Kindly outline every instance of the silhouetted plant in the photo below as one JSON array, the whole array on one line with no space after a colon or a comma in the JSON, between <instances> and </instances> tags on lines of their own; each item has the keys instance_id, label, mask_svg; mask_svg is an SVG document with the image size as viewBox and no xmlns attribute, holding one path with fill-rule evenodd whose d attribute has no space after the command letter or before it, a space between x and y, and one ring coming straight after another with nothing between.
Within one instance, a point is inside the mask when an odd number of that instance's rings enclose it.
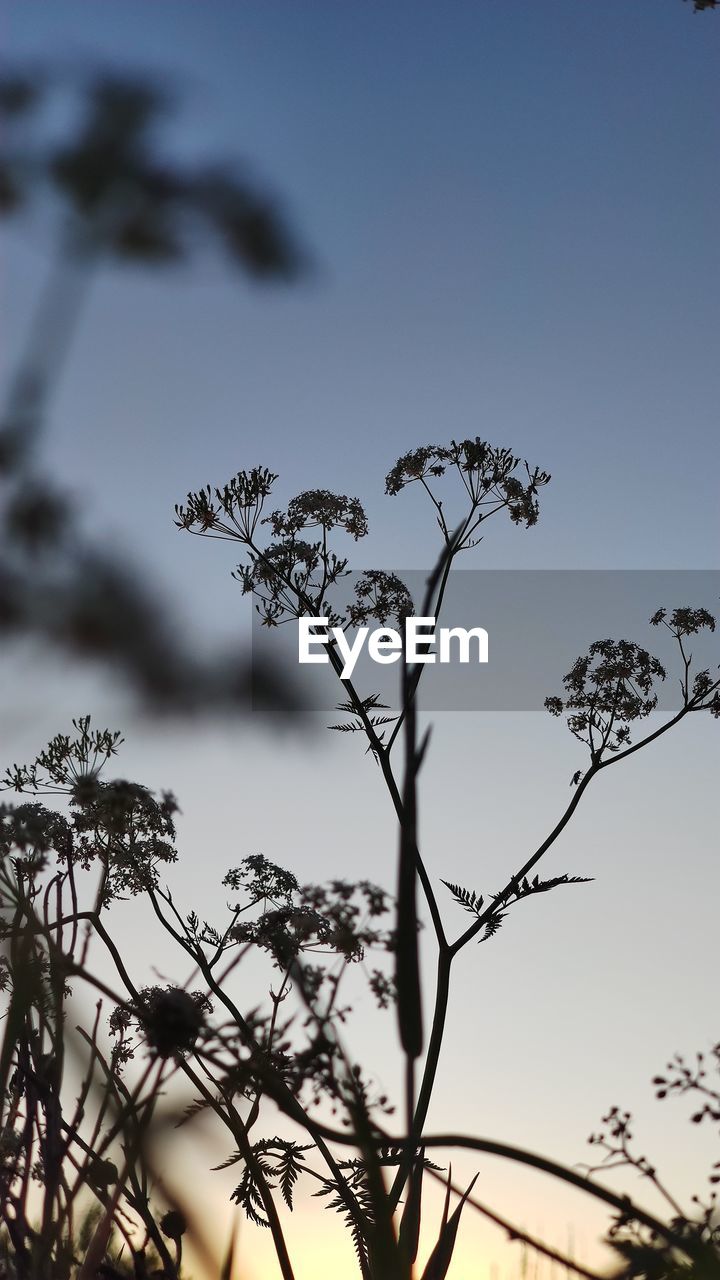
<instances>
[{"instance_id":1,"label":"silhouetted plant","mask_svg":"<svg viewBox=\"0 0 720 1280\"><path fill-rule=\"evenodd\" d=\"M103 1231L121 1231L139 1276L146 1244L159 1252L166 1275L178 1275L179 1252L165 1226L188 1206L161 1207L168 1193L153 1170L152 1147L160 1097L185 1081L194 1095L175 1122L211 1113L223 1124L232 1149L220 1168L239 1167L233 1199L252 1221L271 1230L282 1277L294 1275L279 1205L292 1209L298 1184L308 1184L343 1216L353 1240L362 1280L396 1280L414 1275L426 1178L445 1181L446 1201L438 1238L422 1273L423 1280L443 1280L449 1269L463 1206L470 1205L550 1257L562 1256L483 1205L427 1158L432 1147L463 1147L523 1162L583 1188L622 1215L623 1228L644 1232L693 1265L707 1265L716 1241L652 1216L627 1199L542 1157L478 1137L427 1134L426 1121L441 1052L453 959L473 939L489 941L519 901L585 880L567 873L541 879L534 868L564 830L594 776L657 739L693 712L720 714L720 681L707 670L693 670L686 638L715 625L706 609L684 607L655 613L652 622L669 630L681 656L681 709L646 730L666 670L648 651L627 640L597 642L565 677L565 695L547 701L589 753L587 765L575 774L573 796L552 832L495 893L442 881L472 921L452 937L417 842L417 786L429 738L417 742L416 703L423 667L406 665L399 712L386 717L376 694L364 695L343 678L340 728L363 733L394 806L400 833L396 897L366 880L304 885L289 871L255 852L227 872L222 885L232 896L223 922L181 912L162 876L175 857L174 798L121 779L104 780L103 771L121 746L119 736L78 719L74 736L58 735L33 764L9 767L4 786L35 798L2 808L0 827L8 1025L0 1069L6 1140L2 1192L20 1277L52 1275L79 1194L91 1190L104 1208ZM237 541L246 558L235 573L270 627L325 609L330 585L341 588L349 566L339 539L359 540L368 530L359 500L314 489L265 515L275 476L258 467L219 489L202 489L177 508L177 525L195 534ZM479 439L406 453L387 477L391 495L416 482L428 492L441 533L442 551L427 584L421 615L439 616L450 570L458 555L476 546L479 525L505 510L513 523L533 526L548 475ZM402 1124L389 1127L393 1104L345 1047L343 1028L352 1011L341 995L345 974L359 965L380 1008L396 1008L399 1042L406 1061ZM149 987L137 981L109 929L108 909L141 894L195 972L192 991L179 982ZM66 1114L64 1018L69 993L84 983L95 988L111 1016L80 1032L85 1078L80 1102ZM413 602L396 575L367 570L348 604L334 608L339 626L405 616ZM435 1005L427 1041L421 1016L418 887L430 917L436 955ZM271 982L267 1002L249 1001L238 970L250 953L265 957ZM300 1128L302 1138L253 1133L270 1103ZM118 991L97 976L88 950L95 939L115 964ZM40 1229L29 1222L29 1189L38 1178L43 1206ZM453 474L465 507L448 515L442 489ZM393 753L403 731L403 769L396 775ZM64 796L65 812L45 806L41 796ZM343 667L333 641L328 656L338 679ZM100 1233L93 1244L99 1261L107 1245Z\"/></svg>"},{"instance_id":2,"label":"silhouetted plant","mask_svg":"<svg viewBox=\"0 0 720 1280\"><path fill-rule=\"evenodd\" d=\"M698 1253L692 1267L678 1249L671 1247L652 1228L637 1221L630 1208L615 1215L607 1241L623 1260L621 1276L629 1280L661 1280L667 1277L716 1274L720 1249L720 1224L715 1187L720 1181L720 1160L714 1163L708 1176L710 1191L704 1198L696 1194L691 1197L692 1208L686 1207L661 1178L653 1162L635 1150L631 1114L613 1105L602 1119L603 1128L590 1136L589 1143L604 1153L601 1164L587 1168L590 1173L628 1168L649 1182L668 1206L672 1228L677 1236L691 1244ZM678 1053L666 1064L666 1075L653 1078L657 1099L690 1094L700 1107L689 1118L697 1126L705 1121L720 1122L720 1087L713 1087L709 1070L720 1080L720 1044L716 1044L708 1055L698 1051L690 1064Z\"/></svg>"},{"instance_id":3,"label":"silhouetted plant","mask_svg":"<svg viewBox=\"0 0 720 1280\"><path fill-rule=\"evenodd\" d=\"M470 1205L525 1243L591 1279L592 1273L485 1206L428 1157L433 1148L477 1150L534 1167L598 1197L616 1212L611 1237L631 1276L718 1275L718 1237L713 1198L685 1217L645 1159L632 1154L628 1115L612 1108L596 1141L612 1162L632 1165L666 1195L672 1214L668 1222L547 1158L468 1134L428 1134L426 1122L441 1053L454 957L473 939L489 942L520 900L586 880L568 873L541 879L534 869L568 824L591 780L701 710L720 717L720 682L710 670L693 671L685 640L716 625L705 608L659 609L651 621L671 631L681 659L682 707L647 731L665 666L632 640L598 640L564 678L564 693L546 704L588 751L587 764L573 775L573 795L553 830L495 892L441 880L472 921L452 936L417 841L417 790L429 737L418 740L416 706L423 666L406 669L398 714L344 678L337 731L362 733L390 796L400 832L395 894L364 879L307 885L257 852L245 857L222 881L235 900L215 923L180 909L163 877L176 858L175 797L103 775L122 739L82 717L30 764L9 767L3 789L34 798L0 806L0 985L7 1003L0 1063L0 1182L6 1271L17 1280L57 1280L126 1274L180 1277L185 1234L203 1234L155 1167L154 1138L161 1129L212 1113L224 1127L229 1153L220 1167L239 1170L232 1198L250 1220L271 1232L283 1280L294 1277L280 1208L293 1209L298 1184L310 1185L347 1224L363 1280L410 1280L416 1265L426 1179L443 1181L445 1198L437 1239L422 1272L423 1280L444 1280L450 1268L462 1211ZM198 232L212 236L247 275L290 279L304 261L272 203L229 167L182 168L159 161L152 130L167 101L147 82L106 76L86 85L85 116L78 134L57 144L16 145L14 134L57 83L18 77L0 83L8 149L0 167L0 211L15 215L48 190L62 207L57 263L9 400L0 435L4 536L0 566L0 623L7 633L32 630L83 655L99 655L127 672L145 697L164 707L207 707L243 697L248 683L234 665L209 668L178 648L154 602L123 566L90 551L78 533L71 503L44 478L37 464L37 440L91 269L111 259L170 266L190 252ZM176 509L178 527L201 536L237 541L244 557L235 574L269 628L321 612L342 628L405 618L414 605L401 579L383 570L365 570L344 608L332 603L350 567L343 545L367 535L367 518L359 499L315 488L264 514L277 476L259 467L192 494ZM394 497L412 483L425 490L441 533L441 551L421 611L439 618L453 564L480 541L480 526L503 510L514 525L533 527L549 475L506 450L472 438L410 450L388 472L385 491ZM380 1009L394 1008L406 1068L402 1120L389 1131L393 1103L345 1048L343 982L351 968L362 972ZM110 910L142 894L193 973L192 984L142 985L112 934ZM676 1060L656 1083L660 1096L693 1092L701 1098L695 1122L720 1119L720 1094L706 1083L705 1066ZM434 1012L428 1038L422 1025L417 890L430 916L436 961ZM250 954L269 966L268 999L249 1000L238 971ZM255 1135L269 1103L299 1128L301 1137ZM93 1024L70 1028L71 997L86 986L97 994ZM95 963L94 945L103 947L116 972L111 984ZM450 510L444 488L452 478L463 507ZM328 652L337 679L343 667L334 641ZM84 1217L88 1194L97 1202L96 1217ZM403 734L402 770L392 753ZM70 1097L73 1071L80 1078L79 1095ZM695 10L715 7L715 0L695 0ZM222 1271L230 1280L232 1245Z\"/></svg>"},{"instance_id":4,"label":"silhouetted plant","mask_svg":"<svg viewBox=\"0 0 720 1280\"><path fill-rule=\"evenodd\" d=\"M496 933L508 911L524 898L584 879L566 874L544 880L530 874L570 820L582 794L597 773L656 739L693 710L720 714L720 684L707 670L691 674L684 641L702 629L714 629L714 619L705 609L678 608L669 615L660 609L651 622L669 627L682 657L682 709L636 742L630 735L657 707L657 684L665 679L665 669L655 657L634 642L605 640L595 643L565 677L565 696L546 700L552 715L566 714L570 730L589 750L589 766L573 775L575 794L554 830L500 891L489 895L445 881L456 901L475 918L453 942L449 939L429 877L417 847L415 828L415 785L427 743L415 744L415 696L424 669L419 665L406 676L401 714L386 717L377 694L361 695L350 680L342 680L345 697L339 707L349 718L331 728L363 733L383 773L401 828L395 979L400 1038L408 1063L405 1107L407 1152L386 1194L391 1213L397 1209L404 1186L416 1187L409 1200L415 1212L419 1201L417 1167L412 1152L427 1141L423 1130L440 1055L452 960L471 939L488 940ZM351 601L343 612L326 594L350 572L336 539L348 533L355 541L367 531L365 516L358 501L317 490L298 495L285 509L262 515L276 477L263 468L241 473L223 488L201 490L177 508L178 527L201 536L235 540L245 549L246 561L235 571L244 591L254 596L263 624L273 627L303 616L325 616L344 629L370 620L402 619L413 604L401 582L383 571L365 572L356 591L360 604ZM438 618L451 566L458 554L477 545L479 525L504 509L513 523L532 526L539 516L538 494L550 477L511 454L477 439L415 449L402 457L388 475L385 489L392 496L414 482L427 491L445 545L420 613ZM435 1012L419 1088L416 1095L413 1066L423 1049L417 957L417 917L414 900L416 878L420 880L434 928L438 956ZM454 471L468 507L449 516L438 485ZM403 726L405 730L405 782L397 780L391 762L391 751ZM338 678L343 665L331 640L328 656ZM264 543L259 533L267 525L274 540ZM372 1268L372 1250L361 1261Z\"/></svg>"}]
</instances>

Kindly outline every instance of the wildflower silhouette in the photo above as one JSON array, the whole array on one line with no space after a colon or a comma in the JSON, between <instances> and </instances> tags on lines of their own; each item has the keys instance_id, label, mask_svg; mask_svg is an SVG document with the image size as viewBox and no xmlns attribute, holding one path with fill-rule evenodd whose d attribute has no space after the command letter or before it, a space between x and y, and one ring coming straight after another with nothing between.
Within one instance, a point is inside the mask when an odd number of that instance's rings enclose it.
<instances>
[{"instance_id":1,"label":"wildflower silhouette","mask_svg":"<svg viewBox=\"0 0 720 1280\"><path fill-rule=\"evenodd\" d=\"M437 878L420 849L417 826L418 786L429 738L417 739L417 712L424 666L405 664L399 712L386 716L377 696L340 677L342 662L331 644L329 677L341 681L340 730L363 737L394 809L400 835L394 893L365 879L306 884L259 852L248 853L224 874L225 917L211 921L177 903L166 879L176 858L175 797L105 773L122 746L120 736L81 718L28 765L12 764L5 774L5 790L22 798L0 810L0 888L5 951L1 977L9 999L0 1078L5 1139L2 1192L18 1277L57 1276L71 1209L84 1188L92 1190L104 1212L92 1250L103 1255L114 1223L142 1275L143 1248L154 1248L167 1275L179 1275L182 1237L166 1228L183 1220L196 1232L190 1206L173 1200L152 1159L160 1097L173 1097L175 1123L189 1126L198 1115L213 1115L225 1129L229 1151L219 1167L239 1170L232 1199L252 1222L270 1231L283 1280L295 1275L283 1221L301 1187L313 1191L346 1222L362 1280L443 1280L450 1268L462 1214L476 1210L557 1261L563 1256L498 1214L431 1159L435 1149L468 1148L524 1163L587 1191L619 1215L618 1243L639 1239L659 1275L671 1256L705 1272L717 1263L716 1237L687 1219L663 1222L631 1200L547 1158L470 1134L430 1134L426 1123L441 1053L454 959L472 940L489 943L520 902L586 881L570 872L543 878L537 866L564 830L594 779L700 711L720 717L718 672L694 669L688 637L714 631L715 619L704 607L658 608L651 622L669 632L677 651L682 695L679 710L659 715L657 695L667 668L635 641L602 639L575 662L547 706L553 716L564 717L587 760L574 776L572 796L552 830L495 891ZM315 488L268 512L276 476L258 467L217 488L191 493L175 513L180 530L236 542L243 558L234 576L275 625L323 610L330 584L340 589L349 570L346 548L368 532L360 500ZM452 564L478 546L480 527L504 513L516 526L533 527L549 476L506 450L472 439L415 450L401 458L387 476L390 496L415 483L424 489L439 530L439 559L427 582L421 614L439 617ZM345 1028L353 1013L344 995L346 974L362 973L372 998L394 1019L405 1066L403 1097L392 1100L345 1045ZM143 896L193 978L148 987L114 936L123 903ZM412 604L399 577L369 569L338 614L340 626L401 616ZM96 1019L71 1048L85 1075L79 1100L72 1101L65 1086L67 1000L87 989L97 993ZM443 1181L446 1201L435 1243L418 1272L419 1233L428 1178ZM430 1028L423 1026L420 943L435 952L435 993ZM249 992L242 976L250 955L267 973L267 993ZM458 932L440 901L442 888L470 919ZM92 957L100 946L115 969L115 984L102 979ZM34 1180L41 1189L42 1222L31 1224L28 1194ZM268 1136L267 1120L279 1112L293 1127ZM418 894L431 923L430 938L420 931ZM627 1247L624 1259L637 1275L639 1254ZM572 1258L562 1261L582 1275L593 1275ZM399 772L394 761L401 732L404 746Z\"/></svg>"}]
</instances>

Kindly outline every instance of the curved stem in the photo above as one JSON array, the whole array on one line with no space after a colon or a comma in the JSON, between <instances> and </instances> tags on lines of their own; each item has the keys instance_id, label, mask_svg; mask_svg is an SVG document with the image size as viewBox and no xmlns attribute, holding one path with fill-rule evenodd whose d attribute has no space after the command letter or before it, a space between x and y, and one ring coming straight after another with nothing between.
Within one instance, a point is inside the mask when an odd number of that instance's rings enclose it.
<instances>
[{"instance_id":1,"label":"curved stem","mask_svg":"<svg viewBox=\"0 0 720 1280\"><path fill-rule=\"evenodd\" d=\"M450 1133L437 1135L419 1135L418 1142L425 1148L456 1148L473 1150L485 1154L494 1155L538 1170L571 1185L615 1209L626 1218L633 1219L664 1239L671 1247L682 1252L692 1260L696 1254L693 1243L671 1226L663 1222L641 1208L628 1196L621 1196L603 1187L564 1165L520 1147L491 1140ZM402 1149L408 1145L407 1137L391 1135L376 1127L375 1146L380 1147L391 1146ZM356 1145L355 1135L331 1129L319 1123L315 1128L329 1140L345 1145Z\"/></svg>"},{"instance_id":2,"label":"curved stem","mask_svg":"<svg viewBox=\"0 0 720 1280\"><path fill-rule=\"evenodd\" d=\"M252 1170L254 1180L261 1198L271 1232L278 1263L284 1280L294 1280L294 1273L280 1220L271 1190L259 1162L255 1158L245 1127L235 1109L227 1107L227 1114L223 1114L208 1088L187 1062L182 1062L181 1068L208 1103L221 1117L231 1130L243 1159Z\"/></svg>"},{"instance_id":3,"label":"curved stem","mask_svg":"<svg viewBox=\"0 0 720 1280\"><path fill-rule=\"evenodd\" d=\"M579 804L582 795L601 766L593 765L581 780L576 789L572 799L557 824L535 852L510 880L501 892L473 923L450 947L453 956L483 928L488 921L497 911L500 904L516 889L520 882L533 868L555 842L569 822Z\"/></svg>"}]
</instances>

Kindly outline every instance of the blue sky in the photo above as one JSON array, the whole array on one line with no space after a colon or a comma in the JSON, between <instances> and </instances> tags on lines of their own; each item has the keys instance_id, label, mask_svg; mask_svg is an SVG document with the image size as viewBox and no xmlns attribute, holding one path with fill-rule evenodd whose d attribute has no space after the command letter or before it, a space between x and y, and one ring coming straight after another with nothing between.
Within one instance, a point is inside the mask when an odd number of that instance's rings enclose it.
<instances>
[{"instance_id":1,"label":"blue sky","mask_svg":"<svg viewBox=\"0 0 720 1280\"><path fill-rule=\"evenodd\" d=\"M717 568L719 200L717 63L720 19L675 0L524 0L337 2L64 1L5 7L0 22L7 55L148 69L175 78L185 102L164 143L186 157L237 156L277 195L316 263L312 277L292 287L253 287L210 258L169 276L105 270L95 283L49 426L46 462L82 497L88 527L148 563L192 633L236 635L246 609L228 574L236 555L181 536L172 525L173 504L189 490L260 462L280 473L279 499L315 485L355 494L367 504L372 532L353 563L425 569L435 553L433 520L413 493L385 499L384 476L399 454L417 444L478 434L553 472L537 528L494 527L468 567ZM609 1103L635 1100L656 1146L689 1178L695 1157L684 1128L653 1109L648 1080L675 1049L694 1049L719 1034L706 1009L715 988L717 726L690 724L681 737L599 785L551 869L599 876L575 898L546 902L496 940L496 953L465 956L451 1017L437 1122L449 1125L458 1093L473 1095L481 1062L485 1105L465 1123L580 1161L586 1135ZM136 725L119 694L99 680L62 683L54 667L29 690L31 713L12 719L19 743L12 758L37 749L67 713L119 716L130 740L122 768L180 793L189 859L178 886L193 901L208 890L193 871L201 854L222 875L232 856L260 849L306 875L335 875L339 865L392 881L395 833L375 775L349 743L276 739L248 728L191 738ZM440 716L421 811L429 864L485 888L554 824L578 758L559 725L535 716ZM13 233L4 257L2 310L9 354L17 349L48 260L47 240L38 226ZM543 1189L534 1210L562 1245L569 1211ZM313 838L319 769L330 785L327 845ZM510 1208L517 1183L497 1183Z\"/></svg>"},{"instance_id":2,"label":"blue sky","mask_svg":"<svg viewBox=\"0 0 720 1280\"><path fill-rule=\"evenodd\" d=\"M283 199L289 216L316 258L317 274L301 287L263 291L229 280L221 263L204 263L183 275L138 278L108 271L96 287L74 366L57 407L56 452L82 478L107 467L107 511L138 507L172 560L171 504L189 488L260 460L279 472L287 493L317 483L357 493L368 503L377 535L366 554L385 555L389 535L408 565L422 566L430 549L418 524L382 498L382 478L398 454L416 443L472 433L511 446L555 475L543 524L527 539L510 530L494 549L502 563L556 567L684 567L713 565L718 529L715 497L717 365L712 348L718 320L716 23L671 0L597 5L526 3L356 5L277 3L76 4L65 2L5 11L5 42L11 53L115 63L169 72L187 89L185 109L169 133L184 153L237 155ZM40 269L35 244L17 270Z\"/></svg>"}]
</instances>

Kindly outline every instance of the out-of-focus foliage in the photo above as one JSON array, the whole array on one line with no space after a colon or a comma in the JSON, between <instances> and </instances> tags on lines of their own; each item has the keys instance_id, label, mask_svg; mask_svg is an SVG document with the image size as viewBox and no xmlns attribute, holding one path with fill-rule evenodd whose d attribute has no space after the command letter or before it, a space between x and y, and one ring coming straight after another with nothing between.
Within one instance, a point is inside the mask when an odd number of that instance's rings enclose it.
<instances>
[{"instance_id":1,"label":"out-of-focus foliage","mask_svg":"<svg viewBox=\"0 0 720 1280\"><path fill-rule=\"evenodd\" d=\"M82 534L72 500L47 476L42 461L42 435L52 411L52 396L68 356L90 278L100 268L131 262L144 269L176 270L187 260L215 246L240 276L261 284L293 282L310 265L279 205L243 166L220 158L192 166L172 160L162 139L161 124L176 108L171 95L150 79L117 73L71 78L44 71L7 73L0 80L0 215L28 227L42 210L42 235L48 236L48 281L38 300L24 352L8 388L0 420L0 641L35 634L76 658L102 662L123 676L145 704L160 710L227 712L249 701L248 671L235 655L223 653L204 661L183 646L180 626L158 604L158 592L139 571L109 551L100 551ZM254 704L278 710L292 705L292 695L277 672L255 672ZM58 134L57 119L74 121Z\"/></svg>"},{"instance_id":2,"label":"out-of-focus foliage","mask_svg":"<svg viewBox=\"0 0 720 1280\"><path fill-rule=\"evenodd\" d=\"M175 266L213 239L229 261L247 275L259 279L294 279L306 265L304 255L287 225L277 200L267 195L239 163L222 159L192 166L175 162L161 151L156 137L161 120L175 108L170 93L147 78L115 73L98 74L78 86L82 99L80 125L58 140L46 126L57 107L55 98L67 98L67 79L46 73L32 77L6 75L0 83L0 113L3 119L2 212L16 217L45 196L59 203L64 249L81 260L100 254L145 265Z\"/></svg>"}]
</instances>

